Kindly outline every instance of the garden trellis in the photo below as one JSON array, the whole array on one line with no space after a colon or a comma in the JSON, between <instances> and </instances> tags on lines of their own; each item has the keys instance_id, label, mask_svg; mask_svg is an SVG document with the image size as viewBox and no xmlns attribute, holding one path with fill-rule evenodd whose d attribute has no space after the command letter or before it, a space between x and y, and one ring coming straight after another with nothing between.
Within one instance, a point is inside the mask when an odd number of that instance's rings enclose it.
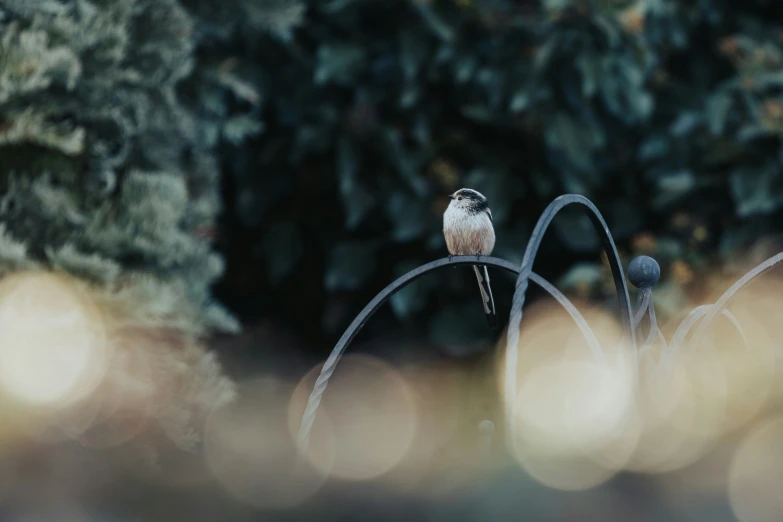
<instances>
[{"instance_id":1,"label":"garden trellis","mask_svg":"<svg viewBox=\"0 0 783 522\"><path fill-rule=\"evenodd\" d=\"M519 266L506 260L489 256L457 256L435 260L412 270L395 280L375 296L355 318L340 338L322 368L309 397L301 422L297 441L299 450L303 453L309 444L310 434L321 399L341 357L364 325L385 302L407 285L430 272L450 266L479 265L500 269L518 275L509 318L505 355L505 412L508 420L512 418L515 408L517 382L515 376L518 358L518 344L526 293L530 281L541 287L563 307L574 321L585 339L596 362L604 363L606 355L588 323L573 303L548 281L533 272L533 264L545 233L560 210L569 205L579 206L587 213L602 241L612 273L623 327L623 343L631 359L637 381L640 358L650 357L650 348L657 341L662 344L661 356L656 364L655 373L658 377L670 372L677 353L686 345L697 345L704 342L709 329L719 317L727 318L747 345L747 338L738 320L728 309L728 305L741 289L783 260L783 252L771 257L748 272L734 284L713 305L702 305L692 310L680 324L668 343L657 325L652 293L653 287L660 277L660 267L652 257L638 256L628 266L627 278L639 291L636 307L632 312L626 279L615 243L602 215L590 200L582 196L569 194L558 197L542 213L527 245L523 261ZM649 332L640 347L638 342L641 323L646 314L649 320ZM513 438L515 422L507 422L508 435Z\"/></svg>"}]
</instances>

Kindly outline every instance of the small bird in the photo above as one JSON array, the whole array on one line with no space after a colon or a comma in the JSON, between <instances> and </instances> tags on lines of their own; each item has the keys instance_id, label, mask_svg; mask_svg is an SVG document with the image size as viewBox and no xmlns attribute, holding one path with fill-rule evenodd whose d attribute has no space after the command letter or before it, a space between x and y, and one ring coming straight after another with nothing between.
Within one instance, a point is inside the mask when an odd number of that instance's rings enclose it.
<instances>
[{"instance_id":1,"label":"small bird","mask_svg":"<svg viewBox=\"0 0 783 522\"><path fill-rule=\"evenodd\" d=\"M488 204L487 198L473 189L463 188L449 196L451 201L444 214L444 226L443 230L450 257L456 255L490 255L495 245L495 236L492 217ZM480 288L485 315L489 326L493 329L497 327L497 318L487 268L477 266L473 266Z\"/></svg>"}]
</instances>

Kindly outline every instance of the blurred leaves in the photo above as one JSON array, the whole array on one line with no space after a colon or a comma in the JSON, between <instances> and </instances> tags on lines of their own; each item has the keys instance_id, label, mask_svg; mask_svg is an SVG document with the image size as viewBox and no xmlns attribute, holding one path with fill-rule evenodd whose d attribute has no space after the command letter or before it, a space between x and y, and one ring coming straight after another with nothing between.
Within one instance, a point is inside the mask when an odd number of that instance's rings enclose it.
<instances>
[{"instance_id":1,"label":"blurred leaves","mask_svg":"<svg viewBox=\"0 0 783 522\"><path fill-rule=\"evenodd\" d=\"M390 302L395 315L402 320L410 318L425 308L428 296L438 287L441 282L435 277L431 277L424 276L414 281L392 296ZM397 266L395 272L395 276L398 277L416 268L421 264L414 261L404 261Z\"/></svg>"},{"instance_id":2,"label":"blurred leaves","mask_svg":"<svg viewBox=\"0 0 783 522\"><path fill-rule=\"evenodd\" d=\"M325 279L325 286L331 290L357 290L372 274L375 268L374 255L374 249L370 244L361 242L350 242L336 245L331 253Z\"/></svg>"},{"instance_id":3,"label":"blurred leaves","mask_svg":"<svg viewBox=\"0 0 783 522\"><path fill-rule=\"evenodd\" d=\"M403 192L395 192L387 196L386 204L387 216L393 225L392 234L392 239L399 242L411 241L421 236L423 232L427 227L427 223L429 215L425 206L426 202L417 200L415 197Z\"/></svg>"},{"instance_id":4,"label":"blurred leaves","mask_svg":"<svg viewBox=\"0 0 783 522\"><path fill-rule=\"evenodd\" d=\"M554 228L560 240L566 245L568 249L574 252L588 252L595 251L598 247L600 243L597 233L586 212L581 209L575 208L567 208L562 211L553 223Z\"/></svg>"},{"instance_id":5,"label":"blurred leaves","mask_svg":"<svg viewBox=\"0 0 783 522\"><path fill-rule=\"evenodd\" d=\"M363 50L345 45L326 45L319 48L317 56L318 65L315 70L313 80L316 85L333 83L338 84L349 85L353 83L361 69L365 58Z\"/></svg>"},{"instance_id":6,"label":"blurred leaves","mask_svg":"<svg viewBox=\"0 0 783 522\"><path fill-rule=\"evenodd\" d=\"M154 327L175 327L194 337L212 330L237 331L238 323L213 300L209 288L223 272L223 260L211 247L211 234L220 208L218 144L222 139L235 144L262 131L263 123L253 111L252 89L247 89L235 112L216 102L216 95L237 97L244 83L230 80L229 68L208 64L195 71L196 21L177 0L33 1L0 3L0 223L8 252L0 255L5 271L35 265L59 269L100 286L110 296L127 290L137 278L159 284L159 292L141 292L133 307ZM177 306L161 306L163 287L175 289ZM20 263L19 238L23 238L27 263Z\"/></svg>"},{"instance_id":7,"label":"blurred leaves","mask_svg":"<svg viewBox=\"0 0 783 522\"><path fill-rule=\"evenodd\" d=\"M720 254L727 257L773 227L783 204L783 192L778 173L783 165L783 75L783 37L774 22L779 12L770 2L744 2L655 0L618 2L562 0L539 3L492 2L337 0L311 3L286 40L238 26L218 43L204 40L198 49L204 63L224 63L230 55L232 81L258 93L251 102L224 86L226 114L246 114L237 128L253 131L250 120L258 118L261 132L239 132L224 162L231 204L223 227L224 245L262 241L270 230L285 222L311 272L284 279L295 288L277 296L287 301L286 311L267 308L246 311L252 316L272 314L283 320L299 308L298 295L313 295L317 304L334 291L350 292L351 308L357 310L413 259L429 260L446 254L440 231L448 194L461 187L473 187L488 196L497 228L496 254L519 263L530 231L546 203L565 191L592 197L607 219L625 256L644 251L659 255L665 268L679 259L691 267L706 267L720 237L733 237ZM540 272L554 281L578 262L595 262L601 245L588 218L578 213L559 215L546 239ZM422 281L391 301L397 319L415 316L430 323L467 320L457 310L479 318L472 285L431 289ZM228 259L237 280L260 264L269 267L269 249L239 249ZM255 293L274 293L274 269L256 284ZM563 281L577 277L604 289L580 267ZM314 303L309 321L320 325L323 311ZM682 213L692 222L683 228L672 221ZM437 302L429 293L450 296L450 302ZM761 220L752 230L744 226L748 219Z\"/></svg>"},{"instance_id":8,"label":"blurred leaves","mask_svg":"<svg viewBox=\"0 0 783 522\"><path fill-rule=\"evenodd\" d=\"M448 354L454 356L463 356L475 351L480 351L482 344L482 335L486 327L482 313L481 302L463 302L452 306L441 307L435 314L431 322L429 334L434 341L442 345Z\"/></svg>"},{"instance_id":9,"label":"blurred leaves","mask_svg":"<svg viewBox=\"0 0 783 522\"><path fill-rule=\"evenodd\" d=\"M304 249L298 228L293 222L284 222L270 229L265 238L264 245L264 254L267 260L267 270L270 281L277 283L296 269Z\"/></svg>"},{"instance_id":10,"label":"blurred leaves","mask_svg":"<svg viewBox=\"0 0 783 522\"><path fill-rule=\"evenodd\" d=\"M601 266L594 263L578 263L570 268L567 273L558 280L557 285L562 291L584 293L595 287L599 286L605 274Z\"/></svg>"},{"instance_id":11,"label":"blurred leaves","mask_svg":"<svg viewBox=\"0 0 783 522\"><path fill-rule=\"evenodd\" d=\"M775 164L768 164L765 168L757 169L751 168L739 169L732 174L731 181L732 194L737 204L737 211L740 216L745 217L773 213L783 202L783 180L780 175L780 166Z\"/></svg>"}]
</instances>

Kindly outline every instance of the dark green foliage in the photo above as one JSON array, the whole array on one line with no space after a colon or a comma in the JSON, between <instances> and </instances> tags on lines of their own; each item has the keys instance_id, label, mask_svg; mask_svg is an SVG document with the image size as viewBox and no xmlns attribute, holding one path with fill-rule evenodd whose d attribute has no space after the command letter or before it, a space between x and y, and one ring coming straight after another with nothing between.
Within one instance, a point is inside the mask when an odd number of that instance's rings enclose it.
<instances>
[{"instance_id":1,"label":"dark green foliage","mask_svg":"<svg viewBox=\"0 0 783 522\"><path fill-rule=\"evenodd\" d=\"M198 303L202 313L171 320L188 328L231 324L205 291L221 271L220 261L208 248L218 207L217 172L223 170L228 209L218 236L231 267L219 291L244 317L275 316L319 337L318 325L339 330L369 297L406 268L445 254L440 228L446 193L466 185L488 195L498 231L496 254L519 262L536 216L552 198L567 191L586 194L598 203L626 255L650 252L662 261L665 290L671 293L717 261L710 251L731 259L757 238L776 232L783 198L780 134L783 129L781 9L776 2L708 0L549 0L538 2L518 0L336 0L304 4L290 0L78 2L4 0L1 98L3 121L0 139L4 219L1 252L7 270L45 261L110 286L127 275L165 283L178 303ZM537 271L574 289L604 294L596 241L582 215L563 214L547 240ZM455 271L418 284L391 304L397 319L423 325L430 316L436 337L446 319L475 298L469 275ZM501 275L497 284L501 309L509 293ZM453 306L454 310L435 320L435 310ZM171 303L167 310L192 308Z\"/></svg>"},{"instance_id":2,"label":"dark green foliage","mask_svg":"<svg viewBox=\"0 0 783 522\"><path fill-rule=\"evenodd\" d=\"M141 300L135 303L152 324L164 324L198 334L213 328L236 329L236 323L210 299L209 286L222 272L222 261L211 249L208 236L219 207L217 187L219 170L211 150L215 143L204 130L202 120L182 100L177 92L193 70L193 20L175 0L153 1L135 0L102 2L8 2L0 12L3 38L0 53L3 73L0 82L0 217L7 241L18 246L0 249L3 271L35 266L44 263L106 286L111 292L123 288Z\"/></svg>"},{"instance_id":3,"label":"dark green foliage","mask_svg":"<svg viewBox=\"0 0 783 522\"><path fill-rule=\"evenodd\" d=\"M264 294L268 298L248 300L243 312L320 323L324 309L351 295L338 331L372 294L408 266L445 255L440 223L448 192L465 185L488 195L498 231L497 255L519 260L537 214L554 197L567 191L585 194L597 202L626 254L649 253L658 256L665 271L661 295L682 295L676 287L719 260L706 255L717 250L731 258L756 238L776 231L783 199L780 135L783 130L783 94L781 9L775 2L706 0L640 0L636 2L572 0L535 2L503 0L413 1L337 0L311 3L305 21L291 40L238 36L225 42L260 90L263 135L230 150L226 157L227 192L232 213L226 222L227 242L257 243L266 237L291 237L277 249L232 247L225 295ZM537 270L553 279L578 261L595 262L599 244L582 215L564 215L547 241ZM391 304L398 318L424 323L435 309L476 298L469 283L457 297L447 283L471 279L463 273L439 275L441 284L421 284ZM582 265L564 281L583 287L602 290L594 271ZM433 333L440 338L443 323L456 311L433 320ZM239 285L250 271L262 270L250 288ZM311 297L303 314L302 295Z\"/></svg>"},{"instance_id":4,"label":"dark green foliage","mask_svg":"<svg viewBox=\"0 0 783 522\"><path fill-rule=\"evenodd\" d=\"M223 271L223 258L212 249L220 198L218 149L223 142L237 144L262 130L257 89L239 78L225 61L196 63L195 47L199 42L246 29L263 30L285 38L301 13L301 5L285 1L242 2L244 17L232 12L231 22L213 14L229 5L198 3L199 10L190 12L177 0L0 0L0 276L24 270L51 269L69 274L94 296L106 318L107 343L114 350L105 381L108 391L123 396L114 380L125 378L124 358L149 357L149 367L165 376L165 382L156 382L146 373L139 380L155 404L149 410L151 431L162 429L178 447L194 448L207 413L235 396L234 384L224 374L215 354L206 352L202 337L213 331L237 332L239 323L213 299L210 287ZM270 237L278 249L292 255L297 251L296 230ZM270 278L286 277L290 265L270 266ZM210 18L202 24L193 15ZM95 403L113 402L100 396Z\"/></svg>"},{"instance_id":5,"label":"dark green foliage","mask_svg":"<svg viewBox=\"0 0 783 522\"><path fill-rule=\"evenodd\" d=\"M215 219L220 208L218 146L221 141L238 142L262 129L255 107L258 95L253 87L237 78L225 64L203 63L195 67L194 48L198 41L246 27L268 30L284 37L302 12L300 4L281 0L242 3L246 16L214 16L229 5L197 2L199 9L191 14L178 0L83 0L64 2L57 0L5 0L0 3L0 235L0 273L39 266L56 267L103 286L110 292L128 292L142 301L133 304L152 325L174 327L197 336L213 329L235 331L239 325L210 296L209 287L223 272L223 261L211 248ZM229 115L226 91L246 104ZM194 13L211 23L198 25Z\"/></svg>"}]
</instances>

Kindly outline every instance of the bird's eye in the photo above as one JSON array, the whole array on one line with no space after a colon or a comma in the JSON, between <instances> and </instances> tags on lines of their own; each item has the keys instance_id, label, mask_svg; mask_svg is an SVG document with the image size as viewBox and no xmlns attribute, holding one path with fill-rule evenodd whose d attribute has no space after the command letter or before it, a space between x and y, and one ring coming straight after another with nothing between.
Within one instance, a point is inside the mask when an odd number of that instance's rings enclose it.
<instances>
[{"instance_id":1,"label":"bird's eye","mask_svg":"<svg viewBox=\"0 0 783 522\"><path fill-rule=\"evenodd\" d=\"M457 200L461 200L460 201L464 198L462 196L459 196L458 195Z\"/></svg>"}]
</instances>

